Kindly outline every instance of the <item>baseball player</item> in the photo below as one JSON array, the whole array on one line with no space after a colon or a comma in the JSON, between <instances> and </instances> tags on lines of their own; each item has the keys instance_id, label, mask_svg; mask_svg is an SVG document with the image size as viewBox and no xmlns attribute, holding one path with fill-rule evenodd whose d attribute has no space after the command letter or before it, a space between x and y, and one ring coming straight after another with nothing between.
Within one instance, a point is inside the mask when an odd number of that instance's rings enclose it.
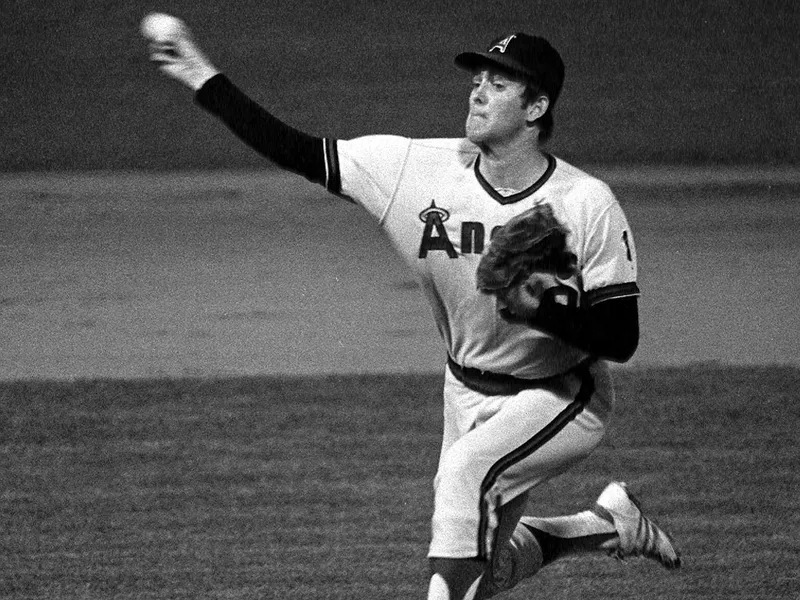
<instances>
[{"instance_id":1,"label":"baseball player","mask_svg":"<svg viewBox=\"0 0 800 600\"><path fill-rule=\"evenodd\" d=\"M165 74L191 87L201 107L220 118L236 135L273 162L322 185L345 200L359 204L375 218L416 276L429 302L447 354L444 382L444 431L435 489L429 557L431 572L428 600L469 600L485 598L508 589L556 559L579 552L600 551L619 558L643 556L672 569L681 565L671 537L645 516L623 482L610 482L593 505L578 514L540 519L525 514L533 488L565 471L591 453L603 436L612 409L614 394L606 360L625 362L634 354L639 338L636 252L630 227L616 198L604 183L545 151L542 144L552 134L554 109L562 87L565 69L559 54L545 39L518 32L493 41L484 52L465 52L455 57L455 64L468 72L472 82L464 139L418 139L381 135L342 140L316 137L291 128L251 100L204 56L183 24L168 38L150 44L151 57ZM515 227L526 234L525 217L532 211L541 211L547 232L559 232L568 269L544 269L531 273L511 273L502 292L477 289L476 272L494 240Z\"/></svg>"}]
</instances>

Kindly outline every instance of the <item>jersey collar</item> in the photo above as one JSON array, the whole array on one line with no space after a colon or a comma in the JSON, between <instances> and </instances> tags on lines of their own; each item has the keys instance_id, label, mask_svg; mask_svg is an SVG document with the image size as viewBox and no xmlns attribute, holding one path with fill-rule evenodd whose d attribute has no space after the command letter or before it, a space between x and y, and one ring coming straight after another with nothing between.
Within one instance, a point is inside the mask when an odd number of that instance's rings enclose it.
<instances>
[{"instance_id":1,"label":"jersey collar","mask_svg":"<svg viewBox=\"0 0 800 600\"><path fill-rule=\"evenodd\" d=\"M551 154L546 154L548 162L547 169L539 179L526 189L509 196L504 196L495 190L485 179L480 172L479 165L480 155L477 156L474 165L474 172L477 179L480 184L489 195L499 203L503 205L511 204L519 201L529 196L538 190L547 182L554 171L556 166L556 160Z\"/></svg>"}]
</instances>

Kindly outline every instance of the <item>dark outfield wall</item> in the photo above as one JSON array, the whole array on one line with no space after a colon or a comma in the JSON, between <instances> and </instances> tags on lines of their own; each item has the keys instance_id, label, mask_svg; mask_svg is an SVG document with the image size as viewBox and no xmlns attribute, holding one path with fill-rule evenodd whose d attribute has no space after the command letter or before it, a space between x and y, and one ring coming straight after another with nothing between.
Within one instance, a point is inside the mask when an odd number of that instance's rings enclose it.
<instances>
[{"instance_id":1,"label":"dark outfield wall","mask_svg":"<svg viewBox=\"0 0 800 600\"><path fill-rule=\"evenodd\" d=\"M599 0L480 1L384 0L287 2L252 0L236 2L86 0L81 2L3 1L3 33L0 39L0 171L110 169L243 168L264 164L197 108L186 90L158 75L146 59L145 45L137 33L139 18L154 8L184 17L216 64L286 121L317 134L344 137L379 132L424 136L461 135L468 80L452 66L452 56L462 49L484 46L493 35L522 29L547 36L561 50L567 64L567 81L557 112L557 132L551 148L570 160L597 163L796 163L800 155L797 99L800 95L800 19L796 1Z\"/></svg>"}]
</instances>

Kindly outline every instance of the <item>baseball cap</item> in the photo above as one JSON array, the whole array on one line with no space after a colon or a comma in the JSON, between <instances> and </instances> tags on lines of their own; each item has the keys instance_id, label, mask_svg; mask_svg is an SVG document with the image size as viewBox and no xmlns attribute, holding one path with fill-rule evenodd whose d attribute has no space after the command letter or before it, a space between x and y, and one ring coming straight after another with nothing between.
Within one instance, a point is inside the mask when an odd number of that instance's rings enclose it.
<instances>
[{"instance_id":1,"label":"baseball cap","mask_svg":"<svg viewBox=\"0 0 800 600\"><path fill-rule=\"evenodd\" d=\"M464 52L455 56L455 64L461 68L469 70L488 65L495 65L529 79L540 86L548 95L551 105L555 104L564 81L564 64L560 55L546 39L520 32L494 39L486 52Z\"/></svg>"}]
</instances>

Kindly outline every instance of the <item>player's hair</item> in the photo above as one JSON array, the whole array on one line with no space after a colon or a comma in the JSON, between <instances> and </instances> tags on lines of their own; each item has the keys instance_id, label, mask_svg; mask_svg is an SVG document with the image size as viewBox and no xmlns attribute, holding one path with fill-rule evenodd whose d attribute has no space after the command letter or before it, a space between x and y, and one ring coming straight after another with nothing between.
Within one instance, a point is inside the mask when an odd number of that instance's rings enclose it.
<instances>
[{"instance_id":1,"label":"player's hair","mask_svg":"<svg viewBox=\"0 0 800 600\"><path fill-rule=\"evenodd\" d=\"M534 121L539 124L539 138L540 142L545 142L551 137L554 126L554 122L552 110L552 102L550 102L546 111L543 115ZM531 80L525 80L525 88L522 94L522 101L523 107L534 102L540 96L546 93L537 83Z\"/></svg>"}]
</instances>

